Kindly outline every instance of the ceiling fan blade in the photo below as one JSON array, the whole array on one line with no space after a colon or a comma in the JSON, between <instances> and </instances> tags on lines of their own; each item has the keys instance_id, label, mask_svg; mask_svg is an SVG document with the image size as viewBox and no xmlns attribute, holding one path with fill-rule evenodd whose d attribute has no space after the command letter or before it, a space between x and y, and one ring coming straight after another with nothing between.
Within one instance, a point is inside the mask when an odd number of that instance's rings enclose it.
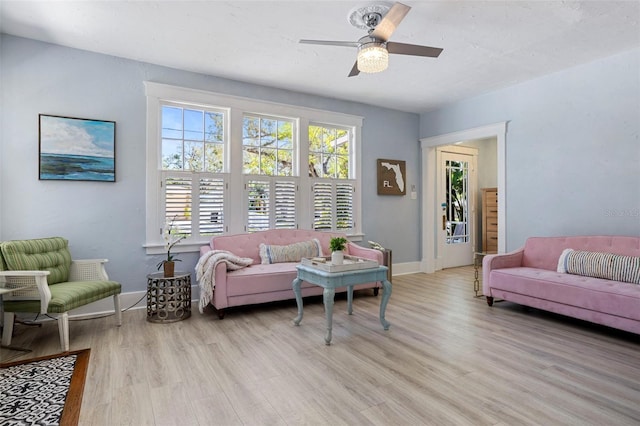
<instances>
[{"instance_id":1,"label":"ceiling fan blade","mask_svg":"<svg viewBox=\"0 0 640 426\"><path fill-rule=\"evenodd\" d=\"M357 59L356 61L348 76L349 77L351 77L359 75L360 72L357 65Z\"/></svg>"},{"instance_id":2,"label":"ceiling fan blade","mask_svg":"<svg viewBox=\"0 0 640 426\"><path fill-rule=\"evenodd\" d=\"M438 48L426 46L417 45L391 42L387 42L387 49L389 53L396 54L410 55L417 56L430 57L437 58L443 50L442 48Z\"/></svg>"},{"instance_id":3,"label":"ceiling fan blade","mask_svg":"<svg viewBox=\"0 0 640 426\"><path fill-rule=\"evenodd\" d=\"M335 41L313 40L299 40L299 43L306 44L328 45L333 46L358 47L359 46L359 42L339 41Z\"/></svg>"},{"instance_id":4,"label":"ceiling fan blade","mask_svg":"<svg viewBox=\"0 0 640 426\"><path fill-rule=\"evenodd\" d=\"M371 34L371 36L384 41L388 40L409 11L411 8L408 6L398 2L396 2L389 10L384 17Z\"/></svg>"}]
</instances>

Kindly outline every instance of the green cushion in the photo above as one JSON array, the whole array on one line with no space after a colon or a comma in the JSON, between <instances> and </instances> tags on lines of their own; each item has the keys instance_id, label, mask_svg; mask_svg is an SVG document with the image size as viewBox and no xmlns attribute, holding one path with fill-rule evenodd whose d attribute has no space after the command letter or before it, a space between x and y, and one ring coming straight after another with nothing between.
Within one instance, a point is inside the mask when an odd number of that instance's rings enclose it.
<instances>
[{"instance_id":1,"label":"green cushion","mask_svg":"<svg viewBox=\"0 0 640 426\"><path fill-rule=\"evenodd\" d=\"M8 271L9 270L32 270L49 271L50 275L46 278L49 285L68 281L71 262L71 256L68 247L68 241L60 237L38 239L7 241L0 244L0 250Z\"/></svg>"},{"instance_id":2,"label":"green cushion","mask_svg":"<svg viewBox=\"0 0 640 426\"><path fill-rule=\"evenodd\" d=\"M4 271L8 270L7 266L2 255L1 248L0 251L0 271ZM2 244L2 242L0 242L0 247Z\"/></svg>"},{"instance_id":3,"label":"green cushion","mask_svg":"<svg viewBox=\"0 0 640 426\"><path fill-rule=\"evenodd\" d=\"M98 300L121 293L121 284L114 281L76 281L74 282L66 282L48 286L52 295L47 311L49 313L62 313ZM36 313L40 312L40 301L5 301L3 305L6 312L29 312Z\"/></svg>"}]
</instances>

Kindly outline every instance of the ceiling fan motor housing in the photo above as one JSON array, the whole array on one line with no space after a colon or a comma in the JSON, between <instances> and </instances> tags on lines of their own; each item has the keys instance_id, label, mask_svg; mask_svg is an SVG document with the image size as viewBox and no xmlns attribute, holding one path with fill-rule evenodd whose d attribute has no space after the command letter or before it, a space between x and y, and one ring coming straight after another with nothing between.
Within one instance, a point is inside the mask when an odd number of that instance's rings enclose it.
<instances>
[{"instance_id":1,"label":"ceiling fan motor housing","mask_svg":"<svg viewBox=\"0 0 640 426\"><path fill-rule=\"evenodd\" d=\"M357 7L351 10L348 15L348 20L351 25L357 28L367 30L368 32L372 32L392 6L392 3L384 2L379 2L379 3Z\"/></svg>"}]
</instances>

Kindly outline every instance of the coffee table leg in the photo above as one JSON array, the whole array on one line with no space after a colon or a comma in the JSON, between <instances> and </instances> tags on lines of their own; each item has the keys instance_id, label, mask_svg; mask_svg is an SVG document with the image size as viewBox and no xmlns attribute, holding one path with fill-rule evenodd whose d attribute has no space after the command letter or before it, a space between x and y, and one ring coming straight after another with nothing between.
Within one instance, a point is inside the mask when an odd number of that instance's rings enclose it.
<instances>
[{"instance_id":1,"label":"coffee table leg","mask_svg":"<svg viewBox=\"0 0 640 426\"><path fill-rule=\"evenodd\" d=\"M347 312L349 315L352 315L352 311L353 311L352 307L353 299L353 286L348 286L347 289L347 297L348 301Z\"/></svg>"},{"instance_id":2,"label":"coffee table leg","mask_svg":"<svg viewBox=\"0 0 640 426\"><path fill-rule=\"evenodd\" d=\"M335 289L331 288L325 288L323 292L323 300L325 309L326 319L326 325L325 344L330 345L332 338L332 320L334 299L335 293Z\"/></svg>"},{"instance_id":3,"label":"coffee table leg","mask_svg":"<svg viewBox=\"0 0 640 426\"><path fill-rule=\"evenodd\" d=\"M386 321L385 316L386 307L388 303L392 290L392 284L387 280L381 281L383 288L383 295L381 300L380 311L380 321L384 329L384 330L388 330L390 326L390 323Z\"/></svg>"},{"instance_id":4,"label":"coffee table leg","mask_svg":"<svg viewBox=\"0 0 640 426\"><path fill-rule=\"evenodd\" d=\"M298 313L296 317L293 321L296 326L300 324L303 316L303 305L301 293L301 281L298 277L292 281L292 287L295 295L298 311Z\"/></svg>"}]
</instances>

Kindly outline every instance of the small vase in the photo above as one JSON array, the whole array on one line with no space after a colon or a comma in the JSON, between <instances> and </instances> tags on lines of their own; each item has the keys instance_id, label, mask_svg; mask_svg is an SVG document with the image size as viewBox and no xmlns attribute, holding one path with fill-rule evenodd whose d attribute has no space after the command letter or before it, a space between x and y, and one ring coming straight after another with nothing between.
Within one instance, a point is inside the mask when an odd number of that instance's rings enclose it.
<instances>
[{"instance_id":1,"label":"small vase","mask_svg":"<svg viewBox=\"0 0 640 426\"><path fill-rule=\"evenodd\" d=\"M164 275L165 279L167 277L172 277L174 276L175 266L175 262L173 261L165 261L163 264Z\"/></svg>"},{"instance_id":2,"label":"small vase","mask_svg":"<svg viewBox=\"0 0 640 426\"><path fill-rule=\"evenodd\" d=\"M331 255L331 263L335 265L342 265L344 262L344 252L342 251L333 251Z\"/></svg>"}]
</instances>

